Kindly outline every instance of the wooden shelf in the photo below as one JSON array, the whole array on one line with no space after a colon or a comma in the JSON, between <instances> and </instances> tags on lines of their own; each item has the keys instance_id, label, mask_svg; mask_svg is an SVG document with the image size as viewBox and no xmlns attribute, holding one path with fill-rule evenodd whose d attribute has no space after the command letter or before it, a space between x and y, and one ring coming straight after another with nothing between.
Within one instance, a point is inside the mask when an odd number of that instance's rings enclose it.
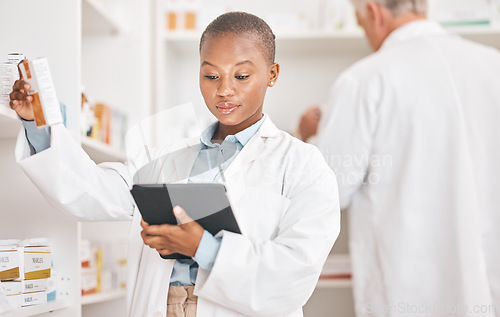
<instances>
[{"instance_id":1,"label":"wooden shelf","mask_svg":"<svg viewBox=\"0 0 500 317\"><path fill-rule=\"evenodd\" d=\"M316 287L317 289L336 288L351 288L352 286L352 280L349 278L335 279L331 278L333 279L320 279L317 284Z\"/></svg>"},{"instance_id":2,"label":"wooden shelf","mask_svg":"<svg viewBox=\"0 0 500 317\"><path fill-rule=\"evenodd\" d=\"M35 305L26 307L23 307L13 311L2 314L0 314L0 317L16 317L31 316L54 311L65 308L70 306L70 302L65 300L55 300L57 301L50 302L46 304Z\"/></svg>"},{"instance_id":3,"label":"wooden shelf","mask_svg":"<svg viewBox=\"0 0 500 317\"><path fill-rule=\"evenodd\" d=\"M0 138L13 138L17 136L19 132L21 126L21 122L19 118L13 110L4 106L0 106Z\"/></svg>"},{"instance_id":4,"label":"wooden shelf","mask_svg":"<svg viewBox=\"0 0 500 317\"><path fill-rule=\"evenodd\" d=\"M109 162L124 162L126 159L126 154L123 152L108 145L98 141L91 139L87 137L82 137L82 147L87 153L96 163Z\"/></svg>"},{"instance_id":5,"label":"wooden shelf","mask_svg":"<svg viewBox=\"0 0 500 317\"><path fill-rule=\"evenodd\" d=\"M126 294L126 290L114 290L116 291L106 292L100 293L82 296L81 303L82 301L82 305L86 305L100 303L114 300L119 299L125 298Z\"/></svg>"},{"instance_id":6,"label":"wooden shelf","mask_svg":"<svg viewBox=\"0 0 500 317\"><path fill-rule=\"evenodd\" d=\"M111 10L104 5L100 2L95 0L82 0L82 35L104 34L106 33L111 34L118 33L122 31L122 27L114 15L111 14Z\"/></svg>"}]
</instances>

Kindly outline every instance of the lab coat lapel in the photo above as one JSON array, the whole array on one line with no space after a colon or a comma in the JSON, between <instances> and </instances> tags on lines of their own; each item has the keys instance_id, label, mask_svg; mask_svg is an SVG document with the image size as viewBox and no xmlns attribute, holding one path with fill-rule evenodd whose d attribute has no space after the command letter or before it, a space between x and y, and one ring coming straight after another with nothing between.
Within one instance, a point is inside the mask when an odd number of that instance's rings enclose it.
<instances>
[{"instance_id":1,"label":"lab coat lapel","mask_svg":"<svg viewBox=\"0 0 500 317\"><path fill-rule=\"evenodd\" d=\"M229 166L224 174L225 178L228 179L240 171L249 164L263 155L266 151L266 147L265 140L270 137L275 137L279 135L279 131L269 118L268 116L262 124L260 128L244 147L234 160Z\"/></svg>"}]
</instances>

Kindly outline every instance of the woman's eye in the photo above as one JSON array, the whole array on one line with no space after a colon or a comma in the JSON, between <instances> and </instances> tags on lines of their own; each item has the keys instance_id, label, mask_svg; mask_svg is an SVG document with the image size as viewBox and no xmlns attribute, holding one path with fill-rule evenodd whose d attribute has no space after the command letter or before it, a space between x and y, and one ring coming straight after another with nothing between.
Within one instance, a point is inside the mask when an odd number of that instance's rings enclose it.
<instances>
[{"instance_id":1,"label":"woman's eye","mask_svg":"<svg viewBox=\"0 0 500 317\"><path fill-rule=\"evenodd\" d=\"M236 79L241 80L246 79L250 77L250 75L242 75L240 76L235 76Z\"/></svg>"},{"instance_id":2,"label":"woman's eye","mask_svg":"<svg viewBox=\"0 0 500 317\"><path fill-rule=\"evenodd\" d=\"M214 75L206 75L205 77L208 79L215 80L213 79L218 79L218 76Z\"/></svg>"}]
</instances>

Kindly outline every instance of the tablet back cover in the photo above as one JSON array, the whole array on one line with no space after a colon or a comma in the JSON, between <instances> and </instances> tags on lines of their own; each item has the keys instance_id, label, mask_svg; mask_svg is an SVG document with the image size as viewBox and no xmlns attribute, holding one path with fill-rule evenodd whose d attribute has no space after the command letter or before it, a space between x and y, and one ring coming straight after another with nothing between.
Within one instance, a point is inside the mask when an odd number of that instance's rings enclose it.
<instances>
[{"instance_id":1,"label":"tablet back cover","mask_svg":"<svg viewBox=\"0 0 500 317\"><path fill-rule=\"evenodd\" d=\"M225 230L237 233L241 233L227 198L224 185L209 183L207 184L166 184L134 185L131 192L142 215L144 220L150 224L176 224L177 222L172 210L174 206L179 205L185 210L191 218L199 223L202 227L213 235L216 235L220 230ZM190 257L179 254L166 255L161 258L170 259L185 259Z\"/></svg>"}]
</instances>

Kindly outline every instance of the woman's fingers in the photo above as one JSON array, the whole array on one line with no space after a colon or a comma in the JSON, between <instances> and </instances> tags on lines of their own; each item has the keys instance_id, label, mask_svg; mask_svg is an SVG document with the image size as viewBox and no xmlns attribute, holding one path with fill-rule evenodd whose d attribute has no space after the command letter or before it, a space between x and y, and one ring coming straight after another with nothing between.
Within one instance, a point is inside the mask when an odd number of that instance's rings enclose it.
<instances>
[{"instance_id":1,"label":"woman's fingers","mask_svg":"<svg viewBox=\"0 0 500 317\"><path fill-rule=\"evenodd\" d=\"M12 91L9 96L11 101L26 101L28 96L28 95L25 94L19 91Z\"/></svg>"},{"instance_id":2,"label":"woman's fingers","mask_svg":"<svg viewBox=\"0 0 500 317\"><path fill-rule=\"evenodd\" d=\"M169 255L175 253L176 253L176 252L171 251L167 249L157 249L158 252L162 255Z\"/></svg>"}]
</instances>

